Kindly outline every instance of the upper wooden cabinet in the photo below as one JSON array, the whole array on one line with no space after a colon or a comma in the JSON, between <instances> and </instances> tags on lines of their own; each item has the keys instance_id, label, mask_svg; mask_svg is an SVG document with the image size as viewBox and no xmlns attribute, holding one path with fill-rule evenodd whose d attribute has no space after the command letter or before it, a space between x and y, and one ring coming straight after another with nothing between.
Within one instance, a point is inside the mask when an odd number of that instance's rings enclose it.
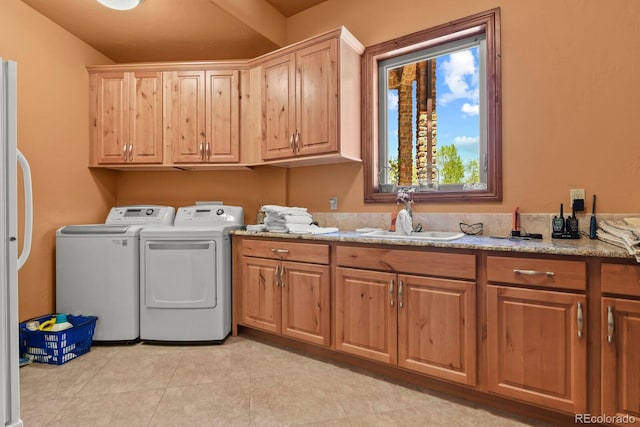
<instances>
[{"instance_id":1,"label":"upper wooden cabinet","mask_svg":"<svg viewBox=\"0 0 640 427\"><path fill-rule=\"evenodd\" d=\"M293 53L267 61L264 65L263 99L264 107L264 137L262 143L262 159L267 160L284 158L301 155L319 154L336 152L338 135L336 125L338 97L337 40L328 40Z\"/></svg>"},{"instance_id":2,"label":"upper wooden cabinet","mask_svg":"<svg viewBox=\"0 0 640 427\"><path fill-rule=\"evenodd\" d=\"M261 142L262 159L267 162L288 166L311 164L329 162L344 160L360 160L360 57L364 48L344 28L310 41L302 42L291 47L263 57L259 64L261 68L262 135Z\"/></svg>"},{"instance_id":3,"label":"upper wooden cabinet","mask_svg":"<svg viewBox=\"0 0 640 427\"><path fill-rule=\"evenodd\" d=\"M176 71L164 73L166 93L165 104L165 112L168 122L166 138L172 152L171 163L233 163L239 161L239 70L209 70L205 71L193 70L191 71Z\"/></svg>"},{"instance_id":4,"label":"upper wooden cabinet","mask_svg":"<svg viewBox=\"0 0 640 427\"><path fill-rule=\"evenodd\" d=\"M163 160L163 146L162 129L163 125L162 106L162 73L151 71L112 72L90 74L90 133L92 142L90 164L95 165L124 164L161 164Z\"/></svg>"},{"instance_id":5,"label":"upper wooden cabinet","mask_svg":"<svg viewBox=\"0 0 640 427\"><path fill-rule=\"evenodd\" d=\"M250 60L168 63L126 64L88 67L90 78L90 165L120 169L135 167L206 169L224 167L247 167L266 164L282 166L300 166L360 160L360 62L364 47L344 28L340 28Z\"/></svg>"}]
</instances>

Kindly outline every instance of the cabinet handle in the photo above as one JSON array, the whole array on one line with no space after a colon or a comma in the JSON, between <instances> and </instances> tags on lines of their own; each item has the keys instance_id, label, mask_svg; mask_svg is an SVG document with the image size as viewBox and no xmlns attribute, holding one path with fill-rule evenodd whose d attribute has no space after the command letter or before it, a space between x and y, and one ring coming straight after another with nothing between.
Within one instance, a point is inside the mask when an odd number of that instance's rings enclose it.
<instances>
[{"instance_id":1,"label":"cabinet handle","mask_svg":"<svg viewBox=\"0 0 640 427\"><path fill-rule=\"evenodd\" d=\"M285 249L279 249L273 248L271 249L273 253L281 254L285 254L289 252L289 250Z\"/></svg>"},{"instance_id":2,"label":"cabinet handle","mask_svg":"<svg viewBox=\"0 0 640 427\"><path fill-rule=\"evenodd\" d=\"M527 270L517 269L513 269L513 273L518 274L531 276L536 275L545 275L548 277L552 277L556 274L555 273L550 271L543 272L545 271Z\"/></svg>"},{"instance_id":3,"label":"cabinet handle","mask_svg":"<svg viewBox=\"0 0 640 427\"><path fill-rule=\"evenodd\" d=\"M133 146L131 143L129 146L129 159L131 162L133 158L132 154L133 150Z\"/></svg>"},{"instance_id":4,"label":"cabinet handle","mask_svg":"<svg viewBox=\"0 0 640 427\"><path fill-rule=\"evenodd\" d=\"M200 143L199 148L199 152L201 160L204 160L204 144L202 143Z\"/></svg>"},{"instance_id":5,"label":"cabinet handle","mask_svg":"<svg viewBox=\"0 0 640 427\"><path fill-rule=\"evenodd\" d=\"M394 300L393 296L394 290L394 279L390 280L389 290L390 304L393 308L394 304Z\"/></svg>"},{"instance_id":6,"label":"cabinet handle","mask_svg":"<svg viewBox=\"0 0 640 427\"><path fill-rule=\"evenodd\" d=\"M285 286L284 275L285 271L285 267L283 264L280 269L280 284L283 289Z\"/></svg>"},{"instance_id":7,"label":"cabinet handle","mask_svg":"<svg viewBox=\"0 0 640 427\"><path fill-rule=\"evenodd\" d=\"M582 338L583 334L583 312L582 305L579 301L577 304L577 325L578 329L577 334L578 338Z\"/></svg>"},{"instance_id":8,"label":"cabinet handle","mask_svg":"<svg viewBox=\"0 0 640 427\"><path fill-rule=\"evenodd\" d=\"M293 131L290 135L289 141L289 145L292 151L295 153L294 142L294 133Z\"/></svg>"},{"instance_id":9,"label":"cabinet handle","mask_svg":"<svg viewBox=\"0 0 640 427\"><path fill-rule=\"evenodd\" d=\"M608 331L607 340L610 345L613 341L613 334L615 329L614 318L613 310L612 306L608 306L607 309L607 321Z\"/></svg>"},{"instance_id":10,"label":"cabinet handle","mask_svg":"<svg viewBox=\"0 0 640 427\"><path fill-rule=\"evenodd\" d=\"M279 266L277 266L275 267L274 278L274 286L277 287L279 286L278 282L278 278Z\"/></svg>"},{"instance_id":11,"label":"cabinet handle","mask_svg":"<svg viewBox=\"0 0 640 427\"><path fill-rule=\"evenodd\" d=\"M206 144L205 155L205 159L208 160L210 159L210 143L207 142Z\"/></svg>"},{"instance_id":12,"label":"cabinet handle","mask_svg":"<svg viewBox=\"0 0 640 427\"><path fill-rule=\"evenodd\" d=\"M299 144L300 138L300 134L298 130L297 129L295 133L294 146L294 155L297 151L298 154L300 149Z\"/></svg>"},{"instance_id":13,"label":"cabinet handle","mask_svg":"<svg viewBox=\"0 0 640 427\"><path fill-rule=\"evenodd\" d=\"M398 293L398 299L399 307L402 308L403 308L403 281L401 280L399 280Z\"/></svg>"},{"instance_id":14,"label":"cabinet handle","mask_svg":"<svg viewBox=\"0 0 640 427\"><path fill-rule=\"evenodd\" d=\"M126 162L127 158L127 144L123 144L123 158Z\"/></svg>"}]
</instances>

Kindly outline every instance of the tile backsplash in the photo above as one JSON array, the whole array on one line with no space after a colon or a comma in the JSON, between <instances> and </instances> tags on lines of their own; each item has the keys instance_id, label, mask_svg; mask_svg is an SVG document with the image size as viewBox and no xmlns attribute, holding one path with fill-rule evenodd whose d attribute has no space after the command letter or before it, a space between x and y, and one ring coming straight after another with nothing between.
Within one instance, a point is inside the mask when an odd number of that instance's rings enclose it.
<instances>
[{"instance_id":1,"label":"tile backsplash","mask_svg":"<svg viewBox=\"0 0 640 427\"><path fill-rule=\"evenodd\" d=\"M424 230L441 231L456 231L460 229L459 223L474 224L483 223L483 236L506 236L510 235L512 224L512 213L420 213L414 212L414 226L421 222ZM392 213L355 213L313 212L313 218L321 227L337 227L342 231L352 231L358 228L369 227L389 229ZM541 233L545 237L551 237L551 221L555 214L551 213L521 213L521 231L528 233ZM627 217L640 217L639 213L632 214L596 214L598 220L620 220ZM591 214L578 214L579 230L588 233Z\"/></svg>"}]
</instances>

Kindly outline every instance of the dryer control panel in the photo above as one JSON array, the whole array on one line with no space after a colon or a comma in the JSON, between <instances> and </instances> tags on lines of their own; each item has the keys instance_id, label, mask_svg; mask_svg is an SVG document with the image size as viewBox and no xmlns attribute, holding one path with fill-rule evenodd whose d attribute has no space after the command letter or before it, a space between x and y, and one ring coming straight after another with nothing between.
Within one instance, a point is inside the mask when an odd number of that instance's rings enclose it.
<instances>
[{"instance_id":1,"label":"dryer control panel","mask_svg":"<svg viewBox=\"0 0 640 427\"><path fill-rule=\"evenodd\" d=\"M228 225L243 225L244 221L242 207L222 205L195 205L197 206L180 207L177 212L174 225L177 226L205 226Z\"/></svg>"},{"instance_id":2,"label":"dryer control panel","mask_svg":"<svg viewBox=\"0 0 640 427\"><path fill-rule=\"evenodd\" d=\"M107 217L105 224L112 225L173 225L175 214L175 208L170 206L148 205L134 205L130 206L113 207Z\"/></svg>"}]
</instances>

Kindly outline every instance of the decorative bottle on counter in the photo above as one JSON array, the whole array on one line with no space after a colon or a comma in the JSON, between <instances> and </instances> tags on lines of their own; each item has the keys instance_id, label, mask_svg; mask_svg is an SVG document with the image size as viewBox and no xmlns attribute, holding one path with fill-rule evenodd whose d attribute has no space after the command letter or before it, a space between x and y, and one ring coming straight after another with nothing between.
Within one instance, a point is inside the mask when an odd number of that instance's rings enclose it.
<instances>
[{"instance_id":1,"label":"decorative bottle on counter","mask_svg":"<svg viewBox=\"0 0 640 427\"><path fill-rule=\"evenodd\" d=\"M265 214L262 210L262 207L259 209L258 210L256 216L256 224L264 224Z\"/></svg>"}]
</instances>

